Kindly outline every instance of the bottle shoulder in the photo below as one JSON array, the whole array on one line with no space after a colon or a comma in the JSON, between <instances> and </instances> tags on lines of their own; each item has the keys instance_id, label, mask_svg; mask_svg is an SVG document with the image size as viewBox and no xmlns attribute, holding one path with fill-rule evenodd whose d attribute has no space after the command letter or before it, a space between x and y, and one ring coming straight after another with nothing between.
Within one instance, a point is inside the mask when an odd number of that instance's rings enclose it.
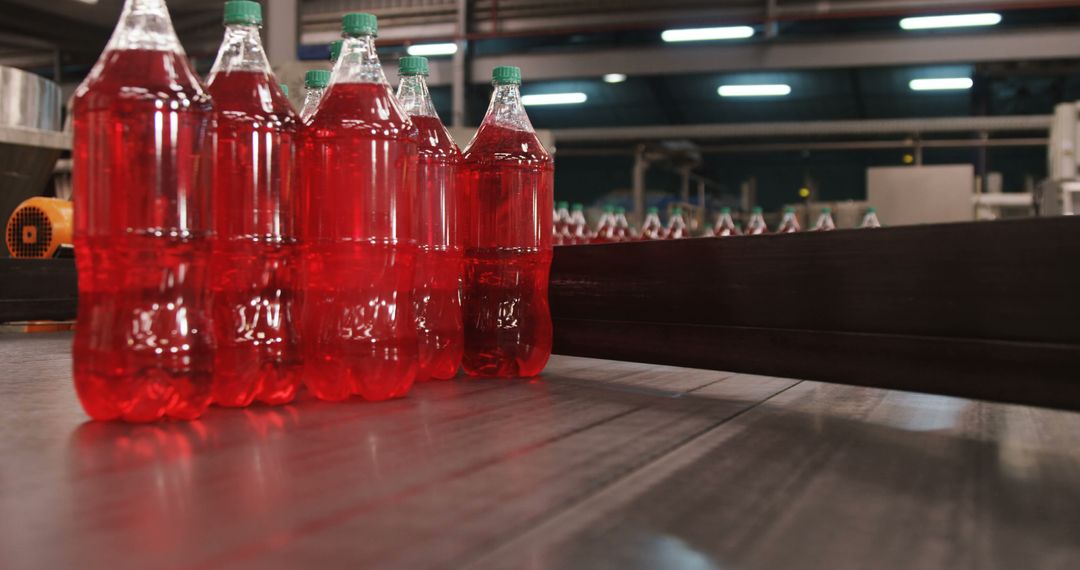
<instances>
[{"instance_id":1,"label":"bottle shoulder","mask_svg":"<svg viewBox=\"0 0 1080 570\"><path fill-rule=\"evenodd\" d=\"M291 104L274 82L273 77L264 72L234 72L213 75L206 89L212 97L220 126L231 124L256 125L272 125L280 128L294 129L299 126L300 120Z\"/></svg>"},{"instance_id":2,"label":"bottle shoulder","mask_svg":"<svg viewBox=\"0 0 1080 570\"><path fill-rule=\"evenodd\" d=\"M394 139L408 139L415 142L415 127L408 117L403 114L394 100L388 86L384 84L371 83L369 84L341 84L331 85L324 94L317 111L307 122L307 130L317 137L324 135L331 136L335 133L346 132L358 133L375 138Z\"/></svg>"},{"instance_id":3,"label":"bottle shoulder","mask_svg":"<svg viewBox=\"0 0 1080 570\"><path fill-rule=\"evenodd\" d=\"M123 50L104 53L87 78L76 91L73 98L75 113L107 110L119 105L144 106L181 112L210 112L213 108L211 97L196 75L185 57L172 52L141 50Z\"/></svg>"},{"instance_id":4,"label":"bottle shoulder","mask_svg":"<svg viewBox=\"0 0 1080 570\"><path fill-rule=\"evenodd\" d=\"M470 164L507 163L525 164L545 169L551 169L554 165L552 157L543 146L534 132L510 129L498 126L483 125L463 154L463 162Z\"/></svg>"}]
</instances>

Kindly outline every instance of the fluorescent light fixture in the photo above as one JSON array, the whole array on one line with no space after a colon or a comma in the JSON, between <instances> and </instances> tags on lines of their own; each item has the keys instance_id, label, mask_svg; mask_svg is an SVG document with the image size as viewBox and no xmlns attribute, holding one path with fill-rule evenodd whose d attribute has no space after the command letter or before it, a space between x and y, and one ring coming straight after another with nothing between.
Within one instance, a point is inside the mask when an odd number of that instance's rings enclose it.
<instances>
[{"instance_id":1,"label":"fluorescent light fixture","mask_svg":"<svg viewBox=\"0 0 1080 570\"><path fill-rule=\"evenodd\" d=\"M603 76L603 81L610 84L621 83L627 81L627 75L620 73L610 73Z\"/></svg>"},{"instance_id":2,"label":"fluorescent light fixture","mask_svg":"<svg viewBox=\"0 0 1080 570\"><path fill-rule=\"evenodd\" d=\"M411 56L437 56L452 55L456 53L458 48L456 43L437 43L435 44L422 44L412 45L407 48L407 53Z\"/></svg>"},{"instance_id":3,"label":"fluorescent light fixture","mask_svg":"<svg viewBox=\"0 0 1080 570\"><path fill-rule=\"evenodd\" d=\"M522 95L522 104L528 106L553 105L578 104L583 103L587 100L586 93L573 92L571 93L558 93L542 94Z\"/></svg>"},{"instance_id":4,"label":"fluorescent light fixture","mask_svg":"<svg viewBox=\"0 0 1080 570\"><path fill-rule=\"evenodd\" d=\"M910 81L909 86L911 90L916 91L953 90L965 90L970 89L973 85L973 80L969 78L963 77L961 78L931 78L915 79Z\"/></svg>"},{"instance_id":5,"label":"fluorescent light fixture","mask_svg":"<svg viewBox=\"0 0 1080 570\"><path fill-rule=\"evenodd\" d=\"M748 26L731 26L727 27L695 28L687 29L672 29L663 31L661 35L662 40L666 42L677 42L721 40L743 39L752 37L755 33L753 28Z\"/></svg>"},{"instance_id":6,"label":"fluorescent light fixture","mask_svg":"<svg viewBox=\"0 0 1080 570\"><path fill-rule=\"evenodd\" d=\"M723 97L758 97L785 96L791 93L791 87L786 84L762 84L758 85L723 85L718 90L719 95Z\"/></svg>"},{"instance_id":7,"label":"fluorescent light fixture","mask_svg":"<svg viewBox=\"0 0 1080 570\"><path fill-rule=\"evenodd\" d=\"M1002 21L1002 16L997 13L976 13L974 14L944 15L938 16L910 17L901 19L899 25L903 30L916 30L963 27L994 26Z\"/></svg>"}]
</instances>

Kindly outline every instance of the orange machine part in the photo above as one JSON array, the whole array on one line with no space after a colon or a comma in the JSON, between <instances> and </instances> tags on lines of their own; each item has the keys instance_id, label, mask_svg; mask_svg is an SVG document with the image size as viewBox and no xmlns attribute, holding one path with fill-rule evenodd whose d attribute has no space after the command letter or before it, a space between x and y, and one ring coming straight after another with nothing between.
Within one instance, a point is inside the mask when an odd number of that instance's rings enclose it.
<instances>
[{"instance_id":1,"label":"orange machine part","mask_svg":"<svg viewBox=\"0 0 1080 570\"><path fill-rule=\"evenodd\" d=\"M54 198L34 197L23 202L14 211L8 221L5 234L7 247L12 257L19 258L53 258L61 246L72 244L73 217L72 202Z\"/></svg>"}]
</instances>

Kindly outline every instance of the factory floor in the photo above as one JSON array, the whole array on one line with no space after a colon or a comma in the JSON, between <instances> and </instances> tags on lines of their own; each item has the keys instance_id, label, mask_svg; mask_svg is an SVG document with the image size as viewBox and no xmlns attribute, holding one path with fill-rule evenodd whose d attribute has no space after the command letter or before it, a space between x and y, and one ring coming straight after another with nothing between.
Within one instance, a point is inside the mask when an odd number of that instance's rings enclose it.
<instances>
[{"instance_id":1,"label":"factory floor","mask_svg":"<svg viewBox=\"0 0 1080 570\"><path fill-rule=\"evenodd\" d=\"M418 385L406 399L383 403L324 404L307 398L283 408L214 409L198 422L139 425L87 422L71 386L70 333L0 334L0 566L9 570L28 568L577 568L918 569L1078 568L1080 558L1080 413L795 380L556 356L541 379L530 381L459 381Z\"/></svg>"}]
</instances>

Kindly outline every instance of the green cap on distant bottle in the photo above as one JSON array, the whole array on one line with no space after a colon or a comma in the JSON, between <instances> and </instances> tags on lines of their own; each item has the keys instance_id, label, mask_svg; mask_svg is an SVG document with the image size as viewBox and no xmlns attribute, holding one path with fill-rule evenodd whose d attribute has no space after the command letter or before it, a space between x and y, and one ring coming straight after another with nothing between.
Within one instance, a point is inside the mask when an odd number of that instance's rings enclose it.
<instances>
[{"instance_id":1,"label":"green cap on distant bottle","mask_svg":"<svg viewBox=\"0 0 1080 570\"><path fill-rule=\"evenodd\" d=\"M753 214L761 214L763 213L763 209L759 206L755 206L751 210Z\"/></svg>"},{"instance_id":2,"label":"green cap on distant bottle","mask_svg":"<svg viewBox=\"0 0 1080 570\"><path fill-rule=\"evenodd\" d=\"M874 207L868 207L866 211L867 215L868 214L876 213L876 208Z\"/></svg>"},{"instance_id":3,"label":"green cap on distant bottle","mask_svg":"<svg viewBox=\"0 0 1080 570\"><path fill-rule=\"evenodd\" d=\"M646 210L648 214L658 214L659 212L659 208L655 207L650 207Z\"/></svg>"},{"instance_id":4,"label":"green cap on distant bottle","mask_svg":"<svg viewBox=\"0 0 1080 570\"><path fill-rule=\"evenodd\" d=\"M279 84L279 86L286 97L290 96L289 95L289 90L288 85L284 84Z\"/></svg>"},{"instance_id":5,"label":"green cap on distant bottle","mask_svg":"<svg viewBox=\"0 0 1080 570\"><path fill-rule=\"evenodd\" d=\"M624 207L619 207L616 209L616 213L622 215L626 214L626 208Z\"/></svg>"},{"instance_id":6,"label":"green cap on distant bottle","mask_svg":"<svg viewBox=\"0 0 1080 570\"><path fill-rule=\"evenodd\" d=\"M429 63L427 57L405 56L399 60L399 75L404 76L429 76Z\"/></svg>"},{"instance_id":7,"label":"green cap on distant bottle","mask_svg":"<svg viewBox=\"0 0 1080 570\"><path fill-rule=\"evenodd\" d=\"M572 206L572 210L575 211L583 211L584 209L584 205L580 203L574 203Z\"/></svg>"},{"instance_id":8,"label":"green cap on distant bottle","mask_svg":"<svg viewBox=\"0 0 1080 570\"><path fill-rule=\"evenodd\" d=\"M681 207L677 207L673 209L672 214L673 215L682 215L683 212Z\"/></svg>"},{"instance_id":9,"label":"green cap on distant bottle","mask_svg":"<svg viewBox=\"0 0 1080 570\"><path fill-rule=\"evenodd\" d=\"M224 24L229 25L261 25L263 21L261 5L257 2L246 0L230 0L224 4Z\"/></svg>"},{"instance_id":10,"label":"green cap on distant bottle","mask_svg":"<svg viewBox=\"0 0 1080 570\"><path fill-rule=\"evenodd\" d=\"M731 209L730 207L723 207L721 210L721 214L730 214L732 210Z\"/></svg>"},{"instance_id":11,"label":"green cap on distant bottle","mask_svg":"<svg viewBox=\"0 0 1080 570\"><path fill-rule=\"evenodd\" d=\"M606 205L604 208L604 212L607 213L614 213L615 209L616 208L612 205Z\"/></svg>"},{"instance_id":12,"label":"green cap on distant bottle","mask_svg":"<svg viewBox=\"0 0 1080 570\"><path fill-rule=\"evenodd\" d=\"M305 85L309 88L326 88L329 84L331 76L331 72L324 70L310 70L305 75Z\"/></svg>"},{"instance_id":13,"label":"green cap on distant bottle","mask_svg":"<svg viewBox=\"0 0 1080 570\"><path fill-rule=\"evenodd\" d=\"M559 209L565 209L569 208L569 203L565 201L559 201L561 202L557 202L556 207Z\"/></svg>"},{"instance_id":14,"label":"green cap on distant bottle","mask_svg":"<svg viewBox=\"0 0 1080 570\"><path fill-rule=\"evenodd\" d=\"M343 17L342 24L343 33L347 36L353 37L368 36L377 36L378 27L377 22L377 17L369 13L348 13Z\"/></svg>"},{"instance_id":15,"label":"green cap on distant bottle","mask_svg":"<svg viewBox=\"0 0 1080 570\"><path fill-rule=\"evenodd\" d=\"M492 76L493 82L497 85L521 85L521 72L520 68L512 66L498 66L493 69Z\"/></svg>"},{"instance_id":16,"label":"green cap on distant bottle","mask_svg":"<svg viewBox=\"0 0 1080 570\"><path fill-rule=\"evenodd\" d=\"M822 214L830 214L831 212L831 208L829 207L823 207L821 211Z\"/></svg>"},{"instance_id":17,"label":"green cap on distant bottle","mask_svg":"<svg viewBox=\"0 0 1080 570\"><path fill-rule=\"evenodd\" d=\"M792 214L796 212L796 208L792 206L788 206L784 209L785 213Z\"/></svg>"},{"instance_id":18,"label":"green cap on distant bottle","mask_svg":"<svg viewBox=\"0 0 1080 570\"><path fill-rule=\"evenodd\" d=\"M330 43L330 54L331 62L334 63L339 59L343 44L343 40L337 40Z\"/></svg>"}]
</instances>

